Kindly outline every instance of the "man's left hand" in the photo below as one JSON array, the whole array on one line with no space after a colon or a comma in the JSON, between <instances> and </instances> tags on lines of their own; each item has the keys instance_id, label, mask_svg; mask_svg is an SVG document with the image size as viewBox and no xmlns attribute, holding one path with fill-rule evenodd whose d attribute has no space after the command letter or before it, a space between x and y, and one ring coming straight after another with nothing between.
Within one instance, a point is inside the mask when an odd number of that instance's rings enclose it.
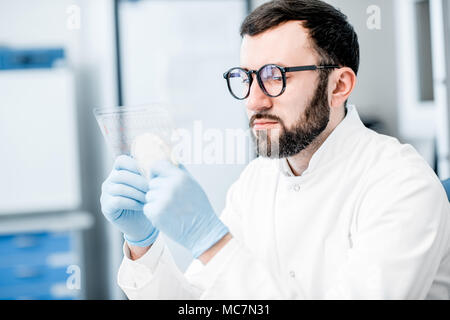
<instances>
[{"instance_id":1,"label":"man's left hand","mask_svg":"<svg viewBox=\"0 0 450 320\"><path fill-rule=\"evenodd\" d=\"M197 258L208 249L221 239L229 232L228 228L224 225L215 213L204 191L183 165L176 166L166 160L162 160L155 163L150 169L149 191L146 194L146 203L144 207L144 213L150 220L155 227L164 233L170 238L190 250L194 257Z\"/></svg>"}]
</instances>

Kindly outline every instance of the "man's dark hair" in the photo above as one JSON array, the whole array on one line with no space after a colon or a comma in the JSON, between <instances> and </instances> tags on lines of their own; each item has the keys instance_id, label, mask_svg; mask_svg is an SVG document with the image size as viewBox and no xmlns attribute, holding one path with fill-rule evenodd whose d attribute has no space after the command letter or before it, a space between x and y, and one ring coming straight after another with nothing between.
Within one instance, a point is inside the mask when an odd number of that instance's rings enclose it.
<instances>
[{"instance_id":1,"label":"man's dark hair","mask_svg":"<svg viewBox=\"0 0 450 320\"><path fill-rule=\"evenodd\" d=\"M240 32L242 37L246 35L254 36L264 32L285 22L296 20L302 20L304 28L308 29L312 45L321 58L320 64L334 64L351 68L357 75L359 67L360 56L358 39L357 35L352 26L348 21L347 16L332 6L320 0L275 0L264 4L255 9L251 14L247 16L242 25Z\"/></svg>"}]
</instances>

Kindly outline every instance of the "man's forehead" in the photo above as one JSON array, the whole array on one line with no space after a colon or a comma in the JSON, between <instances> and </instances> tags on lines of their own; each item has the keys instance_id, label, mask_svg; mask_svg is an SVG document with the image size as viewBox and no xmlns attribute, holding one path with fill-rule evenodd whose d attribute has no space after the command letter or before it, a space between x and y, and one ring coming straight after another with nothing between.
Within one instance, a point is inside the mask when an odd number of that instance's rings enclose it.
<instances>
[{"instance_id":1,"label":"man's forehead","mask_svg":"<svg viewBox=\"0 0 450 320\"><path fill-rule=\"evenodd\" d=\"M275 63L281 65L294 63L302 60L309 61L314 57L315 52L312 48L311 43L307 29L303 27L301 21L289 21L255 36L245 35L242 42L241 49L241 66L248 68L254 67L263 63Z\"/></svg>"}]
</instances>

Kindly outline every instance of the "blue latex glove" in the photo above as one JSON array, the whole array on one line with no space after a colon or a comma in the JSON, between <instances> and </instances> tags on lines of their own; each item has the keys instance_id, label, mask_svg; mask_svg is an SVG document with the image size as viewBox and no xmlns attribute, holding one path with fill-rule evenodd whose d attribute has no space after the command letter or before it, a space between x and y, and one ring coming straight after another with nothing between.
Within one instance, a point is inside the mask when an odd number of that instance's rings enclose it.
<instances>
[{"instance_id":1,"label":"blue latex glove","mask_svg":"<svg viewBox=\"0 0 450 320\"><path fill-rule=\"evenodd\" d=\"M165 233L168 237L190 250L194 257L197 258L229 232L228 228L222 223L215 213L204 191L182 164L178 167L165 160L154 163L149 171L149 189L146 195L146 203L144 207L144 213L158 229Z\"/></svg>"},{"instance_id":2,"label":"blue latex glove","mask_svg":"<svg viewBox=\"0 0 450 320\"><path fill-rule=\"evenodd\" d=\"M102 192L100 200L102 212L107 219L123 233L126 241L130 244L136 246L145 247L151 245L156 239L159 232L152 224L143 212L143 207L145 203L145 195L148 190L148 183L146 179L140 175L135 160L128 156L122 155L116 159L113 169L108 177L102 185Z\"/></svg>"}]
</instances>

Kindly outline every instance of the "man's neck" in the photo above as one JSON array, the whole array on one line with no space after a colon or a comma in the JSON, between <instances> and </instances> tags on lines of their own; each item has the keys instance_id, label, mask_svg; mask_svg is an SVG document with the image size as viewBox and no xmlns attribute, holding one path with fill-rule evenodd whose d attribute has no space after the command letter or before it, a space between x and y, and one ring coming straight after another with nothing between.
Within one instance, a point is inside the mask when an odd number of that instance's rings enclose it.
<instances>
[{"instance_id":1,"label":"man's neck","mask_svg":"<svg viewBox=\"0 0 450 320\"><path fill-rule=\"evenodd\" d=\"M301 176L307 169L309 165L311 159L314 154L322 145L331 134L338 125L342 122L348 112L346 106L337 116L335 120L330 119L330 121L327 127L308 147L303 150L298 154L287 158L287 162L295 176Z\"/></svg>"}]
</instances>

